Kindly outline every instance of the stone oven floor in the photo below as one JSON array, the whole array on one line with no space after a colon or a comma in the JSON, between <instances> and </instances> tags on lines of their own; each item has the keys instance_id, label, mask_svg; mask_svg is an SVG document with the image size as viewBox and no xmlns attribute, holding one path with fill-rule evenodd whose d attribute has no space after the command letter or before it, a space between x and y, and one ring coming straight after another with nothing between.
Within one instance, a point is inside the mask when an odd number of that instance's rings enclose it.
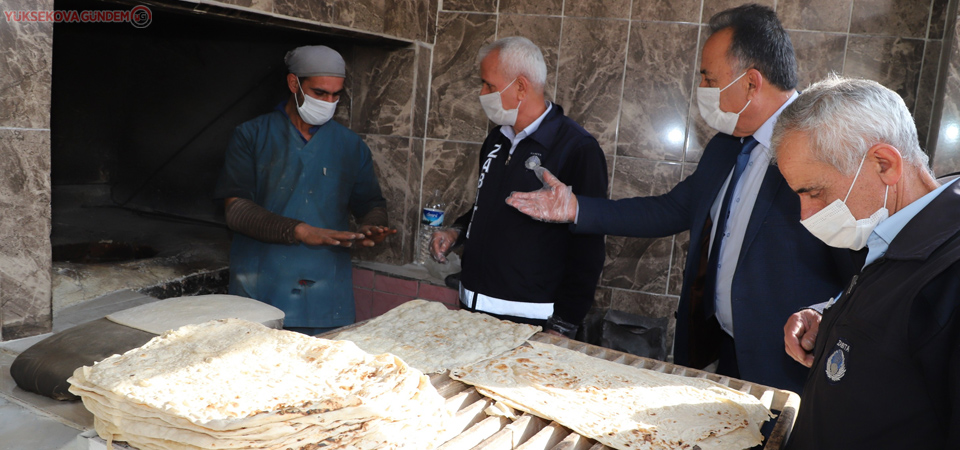
<instances>
[{"instance_id":1,"label":"stone oven floor","mask_svg":"<svg viewBox=\"0 0 960 450\"><path fill-rule=\"evenodd\" d=\"M52 272L53 312L111 293L128 289L163 298L184 295L211 293L208 288L212 285L225 286L229 258L230 232L222 225L195 222L139 213L115 207L94 207L72 206L54 208L52 242L54 247L67 244L96 243L119 243L151 247L158 252L152 257L123 262L91 263L54 262Z\"/></svg>"}]
</instances>

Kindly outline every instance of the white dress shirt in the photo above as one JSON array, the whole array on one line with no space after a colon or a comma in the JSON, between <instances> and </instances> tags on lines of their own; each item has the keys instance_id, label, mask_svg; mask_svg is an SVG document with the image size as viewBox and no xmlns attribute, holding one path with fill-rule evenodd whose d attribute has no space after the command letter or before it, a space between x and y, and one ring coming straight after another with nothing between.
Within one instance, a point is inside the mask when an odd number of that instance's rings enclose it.
<instances>
[{"instance_id":1,"label":"white dress shirt","mask_svg":"<svg viewBox=\"0 0 960 450\"><path fill-rule=\"evenodd\" d=\"M729 215L718 258L718 269L716 287L715 306L716 316L722 329L731 336L734 336L731 300L732 283L739 258L747 227L762 183L771 160L770 142L774 125L781 112L798 97L795 93L752 135L758 142L751 153L749 161L738 183L734 188ZM728 187L734 169L732 169L713 204L710 212L713 224L709 249L713 246L721 203ZM769 299L758 299L763 302Z\"/></svg>"}]
</instances>

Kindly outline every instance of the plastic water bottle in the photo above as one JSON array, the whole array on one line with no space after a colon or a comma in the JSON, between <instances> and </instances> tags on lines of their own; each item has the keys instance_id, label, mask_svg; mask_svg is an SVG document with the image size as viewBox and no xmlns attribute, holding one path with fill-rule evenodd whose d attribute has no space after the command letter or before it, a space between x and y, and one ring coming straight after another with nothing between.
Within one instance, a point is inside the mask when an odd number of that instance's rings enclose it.
<instances>
[{"instance_id":1,"label":"plastic water bottle","mask_svg":"<svg viewBox=\"0 0 960 450\"><path fill-rule=\"evenodd\" d=\"M439 189L435 191L433 197L424 206L422 210L419 241L419 250L417 256L417 263L422 265L431 258L430 245L432 234L443 226L445 215L445 205L442 201Z\"/></svg>"}]
</instances>

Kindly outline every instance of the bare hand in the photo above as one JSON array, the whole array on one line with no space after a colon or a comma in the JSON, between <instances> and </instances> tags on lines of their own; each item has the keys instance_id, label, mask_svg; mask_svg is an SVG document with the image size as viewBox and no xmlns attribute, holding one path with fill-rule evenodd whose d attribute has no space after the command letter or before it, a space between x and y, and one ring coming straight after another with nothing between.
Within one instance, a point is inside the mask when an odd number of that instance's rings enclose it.
<instances>
[{"instance_id":1,"label":"bare hand","mask_svg":"<svg viewBox=\"0 0 960 450\"><path fill-rule=\"evenodd\" d=\"M365 236L361 242L362 245L366 247L372 247L383 242L387 238L385 237L398 233L397 229L392 229L386 226L364 225L357 230Z\"/></svg>"},{"instance_id":2,"label":"bare hand","mask_svg":"<svg viewBox=\"0 0 960 450\"><path fill-rule=\"evenodd\" d=\"M432 257L438 262L443 263L447 262L446 256L459 236L460 231L457 229L443 229L434 232L431 236L430 252Z\"/></svg>"},{"instance_id":3,"label":"bare hand","mask_svg":"<svg viewBox=\"0 0 960 450\"><path fill-rule=\"evenodd\" d=\"M364 234L346 231L340 231L315 227L304 223L299 223L295 229L295 236L297 240L307 245L312 245L316 246L323 245L338 245L344 247L352 247L353 240L366 238Z\"/></svg>"},{"instance_id":4,"label":"bare hand","mask_svg":"<svg viewBox=\"0 0 960 450\"><path fill-rule=\"evenodd\" d=\"M543 181L546 187L536 191L523 193L519 192L514 192L507 198L506 203L537 220L556 223L570 223L575 220L577 209L577 198L572 192L572 188L564 184L547 170L543 170Z\"/></svg>"},{"instance_id":5,"label":"bare hand","mask_svg":"<svg viewBox=\"0 0 960 450\"><path fill-rule=\"evenodd\" d=\"M791 315L784 327L784 332L785 350L793 359L807 367L811 367L814 360L813 351L820 324L821 316L817 311L810 309L805 309Z\"/></svg>"}]
</instances>

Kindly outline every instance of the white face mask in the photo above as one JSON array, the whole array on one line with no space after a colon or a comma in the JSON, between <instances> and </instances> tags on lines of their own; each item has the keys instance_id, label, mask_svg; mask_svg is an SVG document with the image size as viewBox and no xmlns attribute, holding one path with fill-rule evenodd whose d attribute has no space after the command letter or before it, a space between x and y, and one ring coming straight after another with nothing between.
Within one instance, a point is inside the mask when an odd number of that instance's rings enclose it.
<instances>
[{"instance_id":1,"label":"white face mask","mask_svg":"<svg viewBox=\"0 0 960 450\"><path fill-rule=\"evenodd\" d=\"M837 199L825 208L805 220L800 221L802 225L816 237L831 247L859 250L865 246L869 237L876 226L888 217L889 212L886 207L887 197L889 186L886 187L882 207L869 217L865 219L857 220L845 204L861 171L866 155L865 155L844 200Z\"/></svg>"},{"instance_id":2,"label":"white face mask","mask_svg":"<svg viewBox=\"0 0 960 450\"><path fill-rule=\"evenodd\" d=\"M714 87L697 87L697 93L698 105L701 116L709 126L723 133L732 135L734 131L740 115L749 105L752 100L748 101L746 105L738 113L725 112L720 109L720 93L730 87L747 73L746 71L722 89Z\"/></svg>"},{"instance_id":3,"label":"white face mask","mask_svg":"<svg viewBox=\"0 0 960 450\"><path fill-rule=\"evenodd\" d=\"M516 78L502 90L479 96L479 99L486 115L494 123L503 126L512 126L516 123L519 107L519 102L517 108L510 110L505 110L502 104L501 93L510 87L516 80Z\"/></svg>"},{"instance_id":4,"label":"white face mask","mask_svg":"<svg viewBox=\"0 0 960 450\"><path fill-rule=\"evenodd\" d=\"M338 102L327 102L305 95L299 82L298 77L298 86L304 99L303 105L297 105L297 110L302 120L311 125L317 126L322 125L329 121L333 116Z\"/></svg>"}]
</instances>

